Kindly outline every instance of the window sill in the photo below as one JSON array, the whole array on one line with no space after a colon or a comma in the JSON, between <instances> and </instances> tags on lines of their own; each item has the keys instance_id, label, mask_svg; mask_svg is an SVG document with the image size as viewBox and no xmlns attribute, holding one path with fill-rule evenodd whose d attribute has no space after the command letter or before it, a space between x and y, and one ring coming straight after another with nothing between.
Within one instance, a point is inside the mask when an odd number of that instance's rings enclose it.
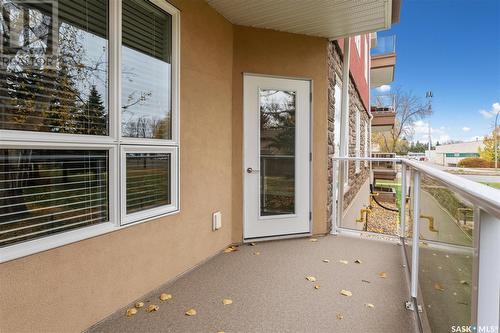
<instances>
[{"instance_id":1,"label":"window sill","mask_svg":"<svg viewBox=\"0 0 500 333\"><path fill-rule=\"evenodd\" d=\"M0 264L17 259L42 252L64 246L73 243L117 231L166 216L177 214L181 210L177 210L171 212L155 216L144 220L138 221L124 225L118 226L110 222L100 224L79 229L73 230L50 236L45 237L8 246L0 249Z\"/></svg>"}]
</instances>

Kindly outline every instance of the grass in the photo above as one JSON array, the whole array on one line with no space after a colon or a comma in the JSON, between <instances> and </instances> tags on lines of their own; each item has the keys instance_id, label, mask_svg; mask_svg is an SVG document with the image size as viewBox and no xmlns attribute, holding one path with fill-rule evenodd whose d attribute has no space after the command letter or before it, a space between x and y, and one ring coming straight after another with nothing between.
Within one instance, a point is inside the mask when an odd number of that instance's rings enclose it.
<instances>
[{"instance_id":1,"label":"grass","mask_svg":"<svg viewBox=\"0 0 500 333\"><path fill-rule=\"evenodd\" d=\"M500 182L481 182L481 183L494 188L499 189L500 189Z\"/></svg>"},{"instance_id":2,"label":"grass","mask_svg":"<svg viewBox=\"0 0 500 333\"><path fill-rule=\"evenodd\" d=\"M376 182L376 186L393 188L395 190L396 196L396 205L399 210L401 206L401 185L399 182L387 180L377 180Z\"/></svg>"}]
</instances>

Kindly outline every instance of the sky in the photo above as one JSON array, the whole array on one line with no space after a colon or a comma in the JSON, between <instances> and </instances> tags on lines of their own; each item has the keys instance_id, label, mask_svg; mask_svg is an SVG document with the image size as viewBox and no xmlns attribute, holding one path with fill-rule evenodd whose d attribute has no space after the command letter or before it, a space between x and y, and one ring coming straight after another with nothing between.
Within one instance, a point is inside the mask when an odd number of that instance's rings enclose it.
<instances>
[{"instance_id":1,"label":"sky","mask_svg":"<svg viewBox=\"0 0 500 333\"><path fill-rule=\"evenodd\" d=\"M418 96L424 101L426 91L431 90L434 96L432 103L434 114L430 117L413 124L414 132L413 141L427 142L428 125L430 120L433 144L450 140L470 141L488 134L493 130L496 112L500 111L500 0L402 0L400 23L393 25L390 30L378 32L378 37L396 35L396 52L397 56L394 82L372 91L372 95L386 93L397 86Z\"/></svg>"}]
</instances>

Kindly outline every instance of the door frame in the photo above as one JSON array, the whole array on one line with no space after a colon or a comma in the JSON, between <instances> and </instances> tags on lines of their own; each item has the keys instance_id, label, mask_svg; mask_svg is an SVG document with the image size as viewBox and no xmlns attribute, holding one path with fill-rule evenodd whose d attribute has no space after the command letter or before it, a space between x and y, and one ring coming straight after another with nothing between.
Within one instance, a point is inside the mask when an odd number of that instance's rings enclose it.
<instances>
[{"instance_id":1,"label":"door frame","mask_svg":"<svg viewBox=\"0 0 500 333\"><path fill-rule=\"evenodd\" d=\"M242 209L241 213L242 229L242 235L241 235L243 243L255 242L272 240L296 238L311 236L312 234L314 220L313 207L313 169L314 165L313 144L313 111L314 101L313 78L275 75L250 72L242 72L242 107L241 111L242 117L242 140L241 144L242 152L242 167L240 171L241 173L242 197ZM309 157L309 173L308 177L309 187L309 198L308 202L309 210L309 230L306 232L273 236L267 236L251 238L245 238L246 199L245 188L245 154L246 150L245 141L244 103L244 88L245 76L251 76L272 78L281 79L305 81L309 82L310 89L309 110L309 145L308 149Z\"/></svg>"}]
</instances>

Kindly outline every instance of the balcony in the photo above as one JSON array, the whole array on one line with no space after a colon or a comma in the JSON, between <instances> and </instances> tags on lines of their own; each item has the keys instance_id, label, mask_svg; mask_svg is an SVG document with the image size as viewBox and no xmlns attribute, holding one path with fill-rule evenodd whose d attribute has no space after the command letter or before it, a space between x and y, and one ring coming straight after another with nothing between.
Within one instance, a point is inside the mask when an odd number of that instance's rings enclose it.
<instances>
[{"instance_id":1,"label":"balcony","mask_svg":"<svg viewBox=\"0 0 500 333\"><path fill-rule=\"evenodd\" d=\"M395 105L395 97L391 93L386 95L379 95L375 96L372 102L371 111L373 118L371 124L373 133L389 131L394 128L396 118Z\"/></svg>"},{"instance_id":2,"label":"balcony","mask_svg":"<svg viewBox=\"0 0 500 333\"><path fill-rule=\"evenodd\" d=\"M370 84L371 88L378 87L391 82L394 80L394 76L396 61L396 36L392 35L392 36L379 37L371 51L371 80Z\"/></svg>"},{"instance_id":3,"label":"balcony","mask_svg":"<svg viewBox=\"0 0 500 333\"><path fill-rule=\"evenodd\" d=\"M134 316L126 316L127 309L134 307L134 302L91 328L89 332L173 331L178 332L218 331L253 332L383 332L449 332L452 326L477 325L494 328L489 332L497 332L500 270L497 255L500 251L500 197L497 190L433 168L421 163L399 158L350 158L332 158L334 179L343 172L345 165L356 161L392 165L399 175L393 183L397 196L390 215L385 215L385 222L393 226L393 232L369 227L381 222L375 211L389 204L382 199L370 194L370 206L365 208L357 221L346 221L343 207L342 182L337 181L338 190L333 192L332 202L338 202L332 213L333 225L332 234L322 237L252 243L231 247L173 282L165 284L136 301L159 306L158 310L149 313L140 307ZM158 296L162 293L172 294L173 298L162 302ZM197 311L194 316L185 314L190 309ZM356 226L361 224L366 225L361 230Z\"/></svg>"}]
</instances>

